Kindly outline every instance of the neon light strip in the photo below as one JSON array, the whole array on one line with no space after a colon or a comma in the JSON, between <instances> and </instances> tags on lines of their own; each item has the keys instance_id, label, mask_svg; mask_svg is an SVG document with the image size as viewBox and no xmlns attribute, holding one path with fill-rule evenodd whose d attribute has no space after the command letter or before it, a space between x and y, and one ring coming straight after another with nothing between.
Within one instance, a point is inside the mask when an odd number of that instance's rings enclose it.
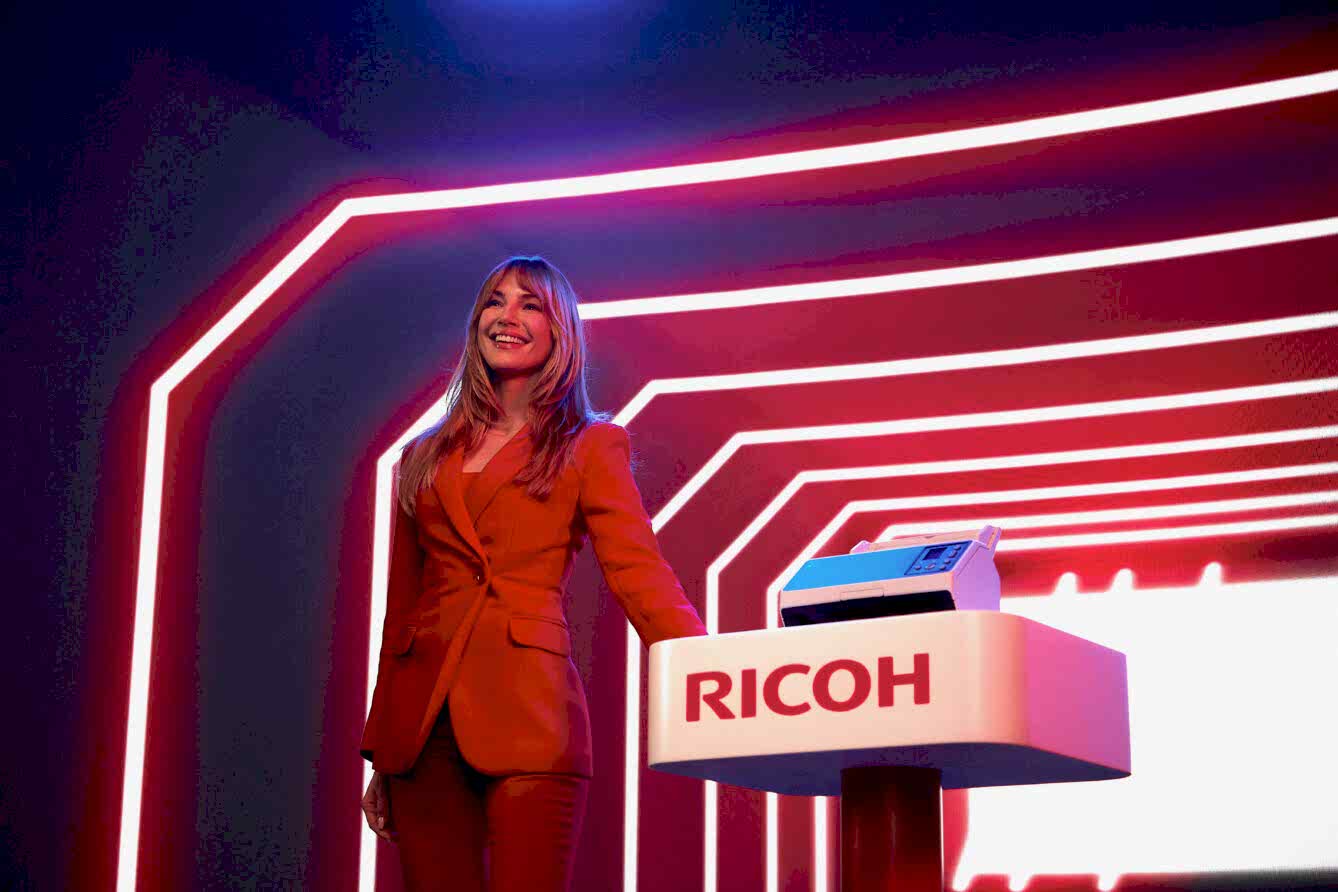
<instances>
[{"instance_id":1,"label":"neon light strip","mask_svg":"<svg viewBox=\"0 0 1338 892\"><path fill-rule=\"evenodd\" d=\"M1338 310L1320 313L1151 334L1065 342L1027 347L863 363L662 379L648 382L618 414L619 423L627 425L658 396L835 382L988 368L1119 355L1155 350L1174 349L1262 337L1305 332L1338 326Z\"/></svg>"},{"instance_id":2,"label":"neon light strip","mask_svg":"<svg viewBox=\"0 0 1338 892\"><path fill-rule=\"evenodd\" d=\"M152 651L164 467L166 447L166 420L170 393L252 314L275 289L316 253L346 219L337 209L311 232L234 307L183 354L151 385L149 404L132 647L117 869L117 892L133 892L136 879L148 704L150 664Z\"/></svg>"},{"instance_id":3,"label":"neon light strip","mask_svg":"<svg viewBox=\"0 0 1338 892\"><path fill-rule=\"evenodd\" d=\"M1338 90L1338 71L1327 72L1090 111L849 146L613 174L344 200L151 385L150 392L137 575L117 870L117 892L133 892L137 875L150 664L152 651L168 401L174 388L192 372L353 217L447 209L709 183L900 159L1095 131L1275 102ZM1331 233L1332 222L1320 221L1248 231L1275 240L1249 242L1262 245ZM625 836L625 890L635 890L635 826ZM673 310L673 305L654 304L582 313L584 318ZM1148 246L1132 246L1133 257L1103 260L1105 264L1134 262ZM1201 242L1179 239L1177 250L1203 253ZM1097 256L1117 258L1119 248L1087 253L1090 263ZM1044 269L1075 268L1049 257ZM974 267L970 281L984 281L982 267ZM1232 250L1229 240L1210 250ZM998 276L1010 274L992 264ZM1013 276L1039 273L1027 273L1013 268Z\"/></svg>"},{"instance_id":4,"label":"neon light strip","mask_svg":"<svg viewBox=\"0 0 1338 892\"><path fill-rule=\"evenodd\" d=\"M995 520L933 521L915 524L915 533L931 534L969 528L991 523L1012 530L1090 524L1132 522L1213 514L1240 513L1327 504L1338 501L1338 490L1317 491L1282 495L1112 509L1001 517ZM1045 547L1067 547L1032 545L1028 543L1062 541L1077 545L1135 541L1150 541L1168 537L1155 535L1152 540L1133 538L1153 530L1133 529L1091 534L1024 538L1011 537L1000 542L998 551L1022 551ZM1292 518L1275 518L1247 523L1282 523L1275 529L1295 529L1291 522L1329 517L1334 515L1300 515ZM849 506L854 514L876 511L875 502L854 502ZM897 525L890 525L877 537L881 541L905 532ZM1000 494L990 493L987 502L1007 501L995 497Z\"/></svg>"},{"instance_id":5,"label":"neon light strip","mask_svg":"<svg viewBox=\"0 0 1338 892\"><path fill-rule=\"evenodd\" d=\"M1052 138L1163 121L1338 91L1338 71L1331 71L1167 98L1013 122L843 146L614 173L354 199L347 200L352 214L365 215L428 211L578 197L723 182L890 161Z\"/></svg>"},{"instance_id":6,"label":"neon light strip","mask_svg":"<svg viewBox=\"0 0 1338 892\"><path fill-rule=\"evenodd\" d=\"M1263 520L1109 532L1105 533L1077 534L1015 539L1005 546L1002 542L1002 551L1020 551L1160 541L1175 541L1194 538L1243 535L1290 530L1302 530L1338 525L1338 513L1330 513Z\"/></svg>"},{"instance_id":7,"label":"neon light strip","mask_svg":"<svg viewBox=\"0 0 1338 892\"><path fill-rule=\"evenodd\" d=\"M581 316L585 320L778 304L974 284L1196 256L1330 236L1338 233L1338 216L1287 224L1164 241L1022 259L832 281L682 295L605 301L583 306Z\"/></svg>"},{"instance_id":8,"label":"neon light strip","mask_svg":"<svg viewBox=\"0 0 1338 892\"><path fill-rule=\"evenodd\" d=\"M654 521L657 530L669 521L744 446L883 436L1007 426L1201 407L1309 394L1327 393L1338 390L1338 376L1288 382L1157 396L1031 408L869 422L747 431L734 434L657 514Z\"/></svg>"},{"instance_id":9,"label":"neon light strip","mask_svg":"<svg viewBox=\"0 0 1338 892\"><path fill-rule=\"evenodd\" d=\"M391 526L393 522L394 470L404 445L432 425L447 409L453 397L449 391L419 416L376 461L374 489L372 577L366 702L369 711L377 678L389 580L389 543ZM360 835L359 876L358 889L362 892L375 892L377 837L368 827ZM374 774L371 764L364 761L362 786L364 790Z\"/></svg>"}]
</instances>

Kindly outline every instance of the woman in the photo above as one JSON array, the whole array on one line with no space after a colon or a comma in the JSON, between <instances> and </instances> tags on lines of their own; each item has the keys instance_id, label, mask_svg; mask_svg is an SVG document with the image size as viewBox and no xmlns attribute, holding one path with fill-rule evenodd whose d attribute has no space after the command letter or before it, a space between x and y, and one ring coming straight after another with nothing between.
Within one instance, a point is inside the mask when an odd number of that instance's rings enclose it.
<instances>
[{"instance_id":1,"label":"woman","mask_svg":"<svg viewBox=\"0 0 1338 892\"><path fill-rule=\"evenodd\" d=\"M706 632L660 552L631 474L627 432L591 411L584 382L585 351L575 294L563 274L541 257L513 257L488 274L471 311L465 348L449 384L454 400L444 420L407 445L398 466L387 607L376 687L360 750L376 769L362 802L369 825L380 837L396 841L409 890L567 890L592 767L588 711L582 683L572 660L562 600L575 556L589 536L610 589L645 643Z\"/></svg>"}]
</instances>

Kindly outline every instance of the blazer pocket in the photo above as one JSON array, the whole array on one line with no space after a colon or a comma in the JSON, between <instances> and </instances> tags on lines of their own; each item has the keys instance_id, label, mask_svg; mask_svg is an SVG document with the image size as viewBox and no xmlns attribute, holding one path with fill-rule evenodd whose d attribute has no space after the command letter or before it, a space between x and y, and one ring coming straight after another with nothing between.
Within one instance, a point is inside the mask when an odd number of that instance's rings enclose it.
<instances>
[{"instance_id":1,"label":"blazer pocket","mask_svg":"<svg viewBox=\"0 0 1338 892\"><path fill-rule=\"evenodd\" d=\"M388 631L382 646L382 652L394 656L403 656L410 651L417 627L412 625L397 627Z\"/></svg>"},{"instance_id":2,"label":"blazer pocket","mask_svg":"<svg viewBox=\"0 0 1338 892\"><path fill-rule=\"evenodd\" d=\"M513 616L509 622L510 635L513 641L520 645L539 648L565 657L570 655L570 644L567 628L557 621L541 617Z\"/></svg>"}]
</instances>

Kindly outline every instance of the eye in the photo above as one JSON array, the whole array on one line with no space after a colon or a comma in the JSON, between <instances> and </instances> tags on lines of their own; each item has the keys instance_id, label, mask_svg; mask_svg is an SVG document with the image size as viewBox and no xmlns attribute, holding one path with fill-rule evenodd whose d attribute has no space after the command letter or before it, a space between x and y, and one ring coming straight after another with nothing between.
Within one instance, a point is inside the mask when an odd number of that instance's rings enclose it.
<instances>
[{"instance_id":1,"label":"eye","mask_svg":"<svg viewBox=\"0 0 1338 892\"><path fill-rule=\"evenodd\" d=\"M542 311L542 306L539 304L534 302L530 302L525 305L526 309L529 309L537 311Z\"/></svg>"},{"instance_id":2,"label":"eye","mask_svg":"<svg viewBox=\"0 0 1338 892\"><path fill-rule=\"evenodd\" d=\"M500 299L496 297L489 297L485 302L485 307L496 305L500 305L501 303Z\"/></svg>"}]
</instances>

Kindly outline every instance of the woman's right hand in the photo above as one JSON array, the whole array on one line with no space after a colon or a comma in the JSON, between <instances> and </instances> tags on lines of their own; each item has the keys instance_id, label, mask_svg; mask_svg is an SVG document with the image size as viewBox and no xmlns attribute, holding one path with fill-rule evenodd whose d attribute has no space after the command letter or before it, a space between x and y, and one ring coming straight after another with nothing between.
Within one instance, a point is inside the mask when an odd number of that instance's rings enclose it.
<instances>
[{"instance_id":1,"label":"woman's right hand","mask_svg":"<svg viewBox=\"0 0 1338 892\"><path fill-rule=\"evenodd\" d=\"M389 783L381 772L375 770L361 802L368 825L377 836L391 842L396 842L390 815Z\"/></svg>"}]
</instances>

